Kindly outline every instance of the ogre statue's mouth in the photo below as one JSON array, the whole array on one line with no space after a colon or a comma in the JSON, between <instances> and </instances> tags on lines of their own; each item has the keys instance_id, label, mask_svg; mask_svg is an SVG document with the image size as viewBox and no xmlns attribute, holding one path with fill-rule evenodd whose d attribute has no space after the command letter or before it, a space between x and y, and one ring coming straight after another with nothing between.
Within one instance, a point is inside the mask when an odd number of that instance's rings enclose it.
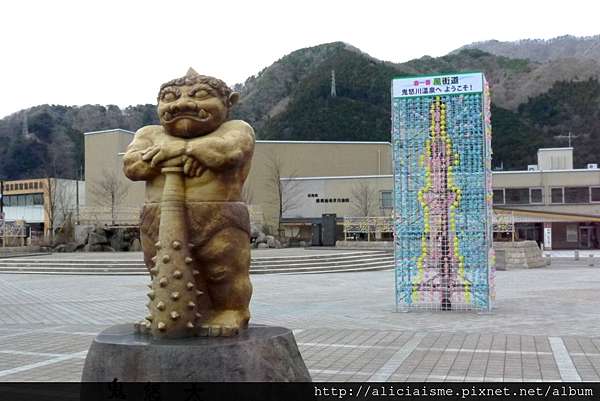
<instances>
[{"instance_id":1,"label":"ogre statue's mouth","mask_svg":"<svg viewBox=\"0 0 600 401\"><path fill-rule=\"evenodd\" d=\"M199 122L205 122L211 118L211 114L201 108L198 112L186 111L173 114L167 111L162 116L163 120L167 123L171 123L181 119L190 119Z\"/></svg>"}]
</instances>

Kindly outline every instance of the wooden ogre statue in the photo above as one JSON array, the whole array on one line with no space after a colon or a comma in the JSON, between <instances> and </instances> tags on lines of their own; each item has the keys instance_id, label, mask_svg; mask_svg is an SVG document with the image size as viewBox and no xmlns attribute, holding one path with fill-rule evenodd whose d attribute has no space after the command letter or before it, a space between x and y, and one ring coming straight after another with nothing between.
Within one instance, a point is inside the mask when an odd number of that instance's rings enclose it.
<instances>
[{"instance_id":1,"label":"wooden ogre statue","mask_svg":"<svg viewBox=\"0 0 600 401\"><path fill-rule=\"evenodd\" d=\"M250 252L250 228L248 211L241 198L242 187L249 172L255 141L253 128L242 120L227 120L229 110L238 100L239 94L231 91L224 82L216 78L200 75L191 69L184 77L162 84L158 97L158 113L161 125L145 126L138 130L124 157L124 169L126 176L135 181L146 180L146 194L140 227L145 263L151 274L149 315L136 326L142 332L150 333L155 337L175 338L193 336L232 336L248 326L252 287L249 278Z\"/></svg>"}]
</instances>

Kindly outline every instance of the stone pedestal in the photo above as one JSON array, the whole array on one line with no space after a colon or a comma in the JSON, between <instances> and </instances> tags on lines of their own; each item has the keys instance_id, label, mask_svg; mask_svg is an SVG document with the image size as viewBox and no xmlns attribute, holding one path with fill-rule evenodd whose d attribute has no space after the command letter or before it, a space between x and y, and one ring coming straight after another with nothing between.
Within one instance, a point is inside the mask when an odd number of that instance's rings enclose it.
<instances>
[{"instance_id":1,"label":"stone pedestal","mask_svg":"<svg viewBox=\"0 0 600 401\"><path fill-rule=\"evenodd\" d=\"M546 266L546 261L544 260L542 252L535 241L520 241L518 242L494 242L493 246L496 254L496 270L508 270L520 268L534 268Z\"/></svg>"},{"instance_id":2,"label":"stone pedestal","mask_svg":"<svg viewBox=\"0 0 600 401\"><path fill-rule=\"evenodd\" d=\"M201 337L167 340L158 340L146 335L135 333L133 323L110 327L98 335L91 346L86 359L82 377L82 382L110 382L116 378L120 382L245 382L253 381L272 382L312 381L298 349L293 333L288 328L256 325L252 325L235 337Z\"/></svg>"}]
</instances>

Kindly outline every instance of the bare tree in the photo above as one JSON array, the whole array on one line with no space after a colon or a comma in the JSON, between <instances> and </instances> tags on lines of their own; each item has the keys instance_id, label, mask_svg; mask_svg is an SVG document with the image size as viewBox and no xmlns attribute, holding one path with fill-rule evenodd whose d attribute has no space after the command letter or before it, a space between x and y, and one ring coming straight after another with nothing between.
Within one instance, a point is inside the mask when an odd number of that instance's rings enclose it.
<instances>
[{"instance_id":1,"label":"bare tree","mask_svg":"<svg viewBox=\"0 0 600 401\"><path fill-rule=\"evenodd\" d=\"M284 164L277 154L271 153L267 158L267 166L269 170L269 175L267 183L273 194L273 199L271 203L278 207L278 220L277 224L279 233L282 230L281 223L283 215L299 207L301 203L300 198L300 194L299 181L293 180L297 175L296 170L292 171L287 177L282 177L284 169ZM282 178L293 178L287 179L282 180Z\"/></svg>"},{"instance_id":2,"label":"bare tree","mask_svg":"<svg viewBox=\"0 0 600 401\"><path fill-rule=\"evenodd\" d=\"M48 222L48 227L46 227L46 235L50 237L51 242L54 238L54 233L59 223L61 223L70 218L70 212L68 195L65 186L61 185L59 181L55 178L49 177L45 179L46 193L46 197L43 202L43 206Z\"/></svg>"},{"instance_id":3,"label":"bare tree","mask_svg":"<svg viewBox=\"0 0 600 401\"><path fill-rule=\"evenodd\" d=\"M377 209L378 203L378 198L377 193L373 187L367 182L364 181L354 185L351 191L352 199L352 207L357 217L363 217L372 216Z\"/></svg>"},{"instance_id":4,"label":"bare tree","mask_svg":"<svg viewBox=\"0 0 600 401\"><path fill-rule=\"evenodd\" d=\"M96 199L99 204L104 205L108 205L110 208L112 226L116 224L116 214L120 203L127 193L127 187L114 172L105 170L103 170L102 179L91 184L90 188L90 192Z\"/></svg>"}]
</instances>

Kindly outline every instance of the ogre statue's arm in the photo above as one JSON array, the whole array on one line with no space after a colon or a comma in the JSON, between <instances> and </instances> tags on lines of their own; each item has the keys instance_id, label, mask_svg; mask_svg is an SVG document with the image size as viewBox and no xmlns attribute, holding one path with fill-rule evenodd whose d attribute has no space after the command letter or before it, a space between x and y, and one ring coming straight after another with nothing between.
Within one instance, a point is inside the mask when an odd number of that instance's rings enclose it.
<instances>
[{"instance_id":1,"label":"ogre statue's arm","mask_svg":"<svg viewBox=\"0 0 600 401\"><path fill-rule=\"evenodd\" d=\"M193 157L206 167L213 170L223 170L238 166L243 164L251 158L254 150L255 138L254 132L251 126L242 121L231 121L226 125L222 126L219 130L208 136L194 139L189 141L186 148L186 155Z\"/></svg>"},{"instance_id":2,"label":"ogre statue's arm","mask_svg":"<svg viewBox=\"0 0 600 401\"><path fill-rule=\"evenodd\" d=\"M125 176L134 181L147 180L154 178L160 174L160 169L156 167L152 167L150 163L141 159L145 150L154 145L153 140L152 140L156 131L163 129L159 126L147 126L141 128L137 131L133 140L128 147L123 159Z\"/></svg>"}]
</instances>

